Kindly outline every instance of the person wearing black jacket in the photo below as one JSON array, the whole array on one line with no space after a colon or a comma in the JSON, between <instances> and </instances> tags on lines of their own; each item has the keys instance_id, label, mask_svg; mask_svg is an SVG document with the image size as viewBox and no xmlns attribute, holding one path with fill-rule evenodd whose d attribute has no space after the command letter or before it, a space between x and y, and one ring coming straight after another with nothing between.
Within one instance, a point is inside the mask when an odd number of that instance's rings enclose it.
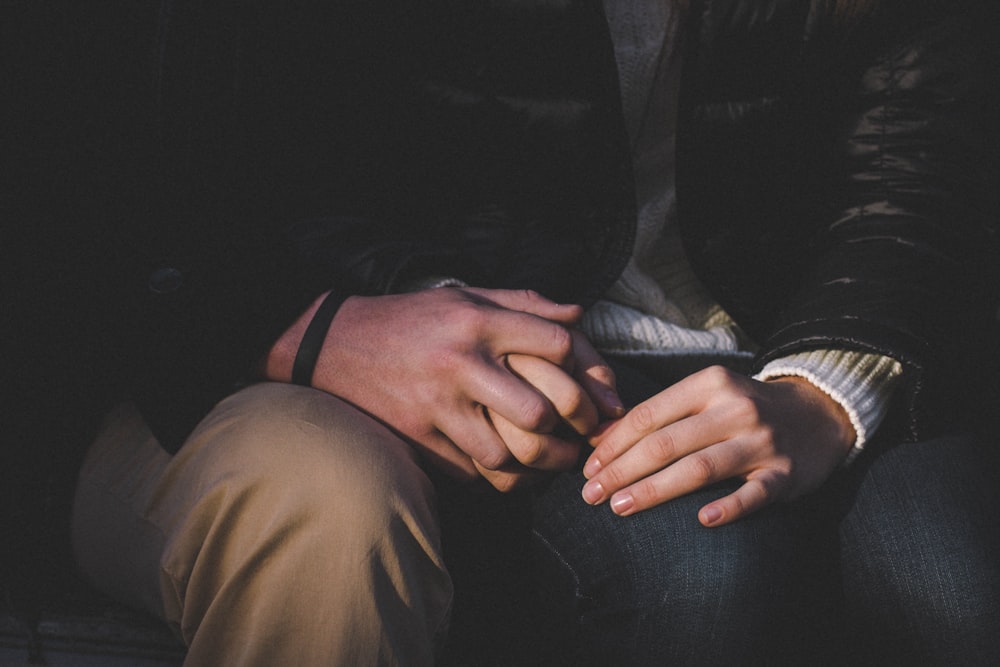
<instances>
[{"instance_id":1,"label":"person wearing black jacket","mask_svg":"<svg viewBox=\"0 0 1000 667\"><path fill-rule=\"evenodd\" d=\"M87 134L101 174L82 198L100 229L102 291L95 311L119 401L87 453L76 491L72 531L77 563L102 589L167 619L189 646L189 664L428 664L439 649L449 622L452 588L437 517L455 503L474 502L445 477L528 493L536 584L550 603L547 655L576 664L766 661L830 650L828 628L842 622L864 658L984 660L997 653L997 527L984 520L998 504L986 439L964 435L996 308L996 90L990 74L997 60L982 32L994 10L981 2L770 2L608 3L342 2L307 9L253 2L207 8L176 0L139 8L107 25L131 27L126 46L113 41L93 83L100 88Z\"/></svg>"}]
</instances>

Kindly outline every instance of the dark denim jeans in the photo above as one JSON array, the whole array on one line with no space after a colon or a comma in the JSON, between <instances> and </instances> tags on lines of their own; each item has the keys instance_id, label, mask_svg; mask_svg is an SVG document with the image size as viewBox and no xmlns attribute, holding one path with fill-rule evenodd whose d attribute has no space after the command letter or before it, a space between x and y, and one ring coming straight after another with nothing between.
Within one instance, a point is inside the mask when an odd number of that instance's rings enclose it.
<instances>
[{"instance_id":1,"label":"dark denim jeans","mask_svg":"<svg viewBox=\"0 0 1000 667\"><path fill-rule=\"evenodd\" d=\"M871 442L865 453L810 497L772 507L727 527L705 529L696 520L697 509L729 490L731 483L705 489L625 519L581 501L582 474L566 472L529 494L469 494L443 489L445 554L457 583L451 664L542 666L571 665L630 666L663 665L886 665L891 664L1000 665L1000 480L996 433L988 436L955 435L916 443ZM659 387L619 367L619 384L630 403Z\"/></svg>"},{"instance_id":2,"label":"dark denim jeans","mask_svg":"<svg viewBox=\"0 0 1000 667\"><path fill-rule=\"evenodd\" d=\"M837 524L839 541L840 581L844 594L846 626L862 660L879 664L903 664L1000 665L1000 477L997 473L997 438L956 435L887 448L857 462L857 468L835 481L827 492L831 506L841 505Z\"/></svg>"},{"instance_id":3,"label":"dark denim jeans","mask_svg":"<svg viewBox=\"0 0 1000 667\"><path fill-rule=\"evenodd\" d=\"M534 569L546 635L562 643L547 659L550 664L634 665L851 664L1000 664L1000 495L995 470L983 464L981 439L957 436L880 449L842 473L821 492L803 501L773 508L724 528L705 529L696 520L697 509L729 487L707 489L628 518L617 517L606 507L590 507L580 500L581 475L564 474L539 495L533 509Z\"/></svg>"},{"instance_id":4,"label":"dark denim jeans","mask_svg":"<svg viewBox=\"0 0 1000 667\"><path fill-rule=\"evenodd\" d=\"M784 506L722 528L706 529L697 522L696 513L702 505L726 492L729 487L706 489L627 518L616 517L606 506L591 507L578 498L583 476L565 474L552 484L536 503L533 530L537 588L554 636L562 638L565 664L609 665L736 664L760 662L776 656L776 651L792 656L790 641L796 638L797 616L805 601L800 582L801 535L796 517Z\"/></svg>"}]
</instances>

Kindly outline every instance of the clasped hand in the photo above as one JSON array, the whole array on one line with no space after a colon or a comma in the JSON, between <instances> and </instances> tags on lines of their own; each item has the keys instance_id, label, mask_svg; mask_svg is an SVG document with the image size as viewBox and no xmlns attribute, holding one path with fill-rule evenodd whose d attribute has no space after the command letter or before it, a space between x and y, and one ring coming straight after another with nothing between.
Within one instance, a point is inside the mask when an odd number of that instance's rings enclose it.
<instances>
[{"instance_id":1,"label":"clasped hand","mask_svg":"<svg viewBox=\"0 0 1000 667\"><path fill-rule=\"evenodd\" d=\"M580 307L556 304L530 291L441 288L406 294L348 298L332 322L313 376L313 386L349 401L410 440L432 464L455 477L470 479L482 476L503 491L530 480L541 471L567 470L577 462L585 435L593 431L600 420L623 414L611 372L583 336L571 330L581 313ZM554 433L561 424L568 424L580 437L564 438Z\"/></svg>"},{"instance_id":2,"label":"clasped hand","mask_svg":"<svg viewBox=\"0 0 1000 667\"><path fill-rule=\"evenodd\" d=\"M818 487L844 459L854 440L854 430L841 406L805 379L788 377L762 383L716 366L696 373L624 413L614 388L614 374L582 334L572 328L583 312L578 306L556 304L530 291L440 288L409 294L348 298L332 322L313 377L313 385L352 403L411 441L434 466L464 480L483 477L501 491L517 487L548 471L567 470L577 462L585 435L595 448L585 466L584 500L593 504L608 502L616 513L626 516L723 480L743 479L738 490L701 508L698 519L707 527L726 524L776 501L796 498ZM270 378L283 379L310 312L277 343L268 364ZM566 426L580 437L564 437Z\"/></svg>"}]
</instances>

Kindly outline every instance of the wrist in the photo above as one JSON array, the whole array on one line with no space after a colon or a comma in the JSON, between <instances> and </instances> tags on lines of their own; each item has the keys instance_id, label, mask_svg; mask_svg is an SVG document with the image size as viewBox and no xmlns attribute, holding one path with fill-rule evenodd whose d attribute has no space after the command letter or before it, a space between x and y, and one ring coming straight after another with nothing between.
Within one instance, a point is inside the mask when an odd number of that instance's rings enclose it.
<instances>
[{"instance_id":1,"label":"wrist","mask_svg":"<svg viewBox=\"0 0 1000 667\"><path fill-rule=\"evenodd\" d=\"M293 362L290 382L304 386L311 386L314 372L331 324L333 319L346 297L331 290L323 298L309 322L300 340Z\"/></svg>"},{"instance_id":2,"label":"wrist","mask_svg":"<svg viewBox=\"0 0 1000 667\"><path fill-rule=\"evenodd\" d=\"M826 417L818 423L823 423L822 432L827 440L836 443L838 451L846 457L853 450L858 434L853 420L845 407L828 393L805 377L788 375L769 378L765 381L771 383L783 383L792 385L799 396Z\"/></svg>"},{"instance_id":3,"label":"wrist","mask_svg":"<svg viewBox=\"0 0 1000 667\"><path fill-rule=\"evenodd\" d=\"M847 413L855 430L856 438L848 460L853 460L860 452L879 426L888 410L889 401L902 370L900 363L893 358L865 352L833 349L816 349L773 360L753 377L762 381L780 377L800 377L806 379L842 406Z\"/></svg>"},{"instance_id":4,"label":"wrist","mask_svg":"<svg viewBox=\"0 0 1000 667\"><path fill-rule=\"evenodd\" d=\"M309 384L308 380L303 382L305 373L309 379L333 317L337 312L344 299L335 295L331 292L325 292L315 299L310 305L285 331L270 348L262 364L262 376L269 380L283 382L292 382L298 379L300 384ZM299 373L296 379L295 367L299 358ZM311 326L313 331L308 339L306 338ZM309 347L303 349L303 340ZM326 311L321 312L325 305Z\"/></svg>"}]
</instances>

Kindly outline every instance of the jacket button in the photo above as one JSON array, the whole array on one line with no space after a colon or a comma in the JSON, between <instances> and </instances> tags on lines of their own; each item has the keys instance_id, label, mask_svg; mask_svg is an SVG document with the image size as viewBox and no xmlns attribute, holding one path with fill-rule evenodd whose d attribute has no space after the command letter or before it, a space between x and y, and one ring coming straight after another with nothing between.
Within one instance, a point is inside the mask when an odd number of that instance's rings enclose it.
<instances>
[{"instance_id":1,"label":"jacket button","mask_svg":"<svg viewBox=\"0 0 1000 667\"><path fill-rule=\"evenodd\" d=\"M172 267L162 267L154 270L150 275L148 284L150 291L156 294L165 294L173 292L179 289L183 283L183 275L180 270Z\"/></svg>"}]
</instances>

